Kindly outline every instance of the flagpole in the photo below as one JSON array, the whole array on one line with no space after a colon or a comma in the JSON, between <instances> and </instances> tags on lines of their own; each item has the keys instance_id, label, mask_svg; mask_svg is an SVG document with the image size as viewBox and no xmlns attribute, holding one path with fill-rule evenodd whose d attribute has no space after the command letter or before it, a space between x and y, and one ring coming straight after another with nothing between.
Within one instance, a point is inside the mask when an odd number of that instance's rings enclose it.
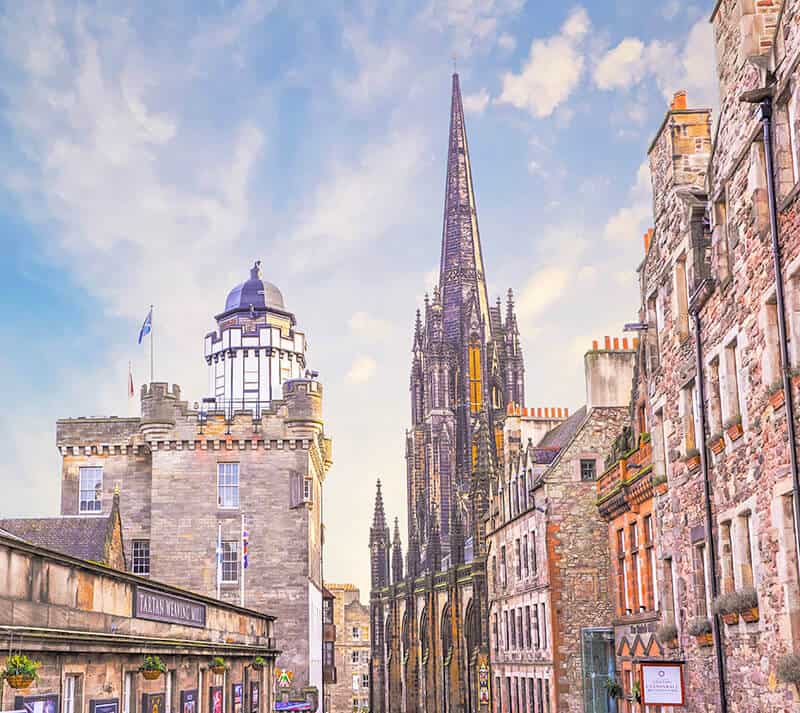
<instances>
[{"instance_id":1,"label":"flagpole","mask_svg":"<svg viewBox=\"0 0 800 713\"><path fill-rule=\"evenodd\" d=\"M218 523L217 557L217 599L221 598L222 555L221 527L221 523Z\"/></svg>"},{"instance_id":2,"label":"flagpole","mask_svg":"<svg viewBox=\"0 0 800 713\"><path fill-rule=\"evenodd\" d=\"M242 513L241 518L241 581L240 602L240 606L244 607L245 605L245 549L245 517Z\"/></svg>"},{"instance_id":3,"label":"flagpole","mask_svg":"<svg viewBox=\"0 0 800 713\"><path fill-rule=\"evenodd\" d=\"M154 307L151 303L150 312L150 367L151 377L150 382L153 383L154 381L154 333L153 318L152 316Z\"/></svg>"}]
</instances>

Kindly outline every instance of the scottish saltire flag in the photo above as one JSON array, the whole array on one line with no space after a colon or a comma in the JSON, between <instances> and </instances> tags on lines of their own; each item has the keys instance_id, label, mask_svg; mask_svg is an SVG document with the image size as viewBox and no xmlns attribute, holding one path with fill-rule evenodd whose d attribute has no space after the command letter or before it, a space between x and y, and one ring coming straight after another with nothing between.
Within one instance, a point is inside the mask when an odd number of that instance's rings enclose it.
<instances>
[{"instance_id":1,"label":"scottish saltire flag","mask_svg":"<svg viewBox=\"0 0 800 713\"><path fill-rule=\"evenodd\" d=\"M140 329L138 337L138 343L141 344L142 340L145 336L151 332L152 324L152 306Z\"/></svg>"}]
</instances>

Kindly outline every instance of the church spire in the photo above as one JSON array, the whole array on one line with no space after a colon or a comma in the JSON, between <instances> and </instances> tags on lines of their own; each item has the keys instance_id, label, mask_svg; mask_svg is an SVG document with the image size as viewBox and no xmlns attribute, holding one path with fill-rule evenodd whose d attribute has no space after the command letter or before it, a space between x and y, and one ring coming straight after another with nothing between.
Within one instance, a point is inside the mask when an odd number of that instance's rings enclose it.
<instances>
[{"instance_id":1,"label":"church spire","mask_svg":"<svg viewBox=\"0 0 800 713\"><path fill-rule=\"evenodd\" d=\"M380 479L377 479L373 521L370 531L371 576L372 580L371 585L372 590L380 589L389 585L389 530L386 525L386 521L382 496Z\"/></svg>"},{"instance_id":2,"label":"church spire","mask_svg":"<svg viewBox=\"0 0 800 713\"><path fill-rule=\"evenodd\" d=\"M480 316L490 331L489 306L478 226L477 215L461 94L458 74L454 72L452 80L452 94L450 124L439 284L441 288L444 311L444 327L446 338L453 340L459 337L465 303L473 291L477 294Z\"/></svg>"},{"instance_id":3,"label":"church spire","mask_svg":"<svg viewBox=\"0 0 800 713\"><path fill-rule=\"evenodd\" d=\"M403 561L402 546L400 537L399 522L397 517L395 517L394 526L394 530L392 550L392 567L393 583L400 583L403 579Z\"/></svg>"}]
</instances>

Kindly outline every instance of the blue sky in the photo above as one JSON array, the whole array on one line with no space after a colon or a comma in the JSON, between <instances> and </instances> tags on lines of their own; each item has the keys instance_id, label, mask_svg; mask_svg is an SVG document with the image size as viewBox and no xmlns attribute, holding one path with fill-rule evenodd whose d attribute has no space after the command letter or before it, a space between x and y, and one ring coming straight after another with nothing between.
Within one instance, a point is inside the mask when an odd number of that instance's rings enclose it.
<instances>
[{"instance_id":1,"label":"blue sky","mask_svg":"<svg viewBox=\"0 0 800 713\"><path fill-rule=\"evenodd\" d=\"M712 2L594 0L572 5L520 0L448 0L285 3L256 0L160 3L42 2L0 2L0 240L4 257L0 366L5 381L1 426L3 516L58 513L59 477L54 435L57 416L132 414L126 395L127 365L132 360L137 389L148 372L146 348L136 346L136 333L150 303L156 304L157 379L178 383L189 400L202 398L207 379L201 344L229 290L259 258L310 338L309 366L319 370L326 389L325 413L336 460L325 486L326 578L368 587L368 535L376 476L383 479L388 514L405 520L404 430L409 423L408 374L414 311L437 278L453 57L461 77L486 269L491 297L515 290L526 358L528 405L579 407L583 400L582 354L594 338L617 333L638 305L635 272L652 209L645 153L675 89L687 88L691 105L716 106L713 42L707 19Z\"/></svg>"}]
</instances>

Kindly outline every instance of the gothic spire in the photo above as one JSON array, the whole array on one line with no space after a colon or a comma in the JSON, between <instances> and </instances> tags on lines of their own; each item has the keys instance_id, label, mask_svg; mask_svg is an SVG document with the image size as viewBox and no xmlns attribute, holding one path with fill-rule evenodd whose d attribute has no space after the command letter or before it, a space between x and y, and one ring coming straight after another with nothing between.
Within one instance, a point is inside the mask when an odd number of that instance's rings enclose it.
<instances>
[{"instance_id":1,"label":"gothic spire","mask_svg":"<svg viewBox=\"0 0 800 713\"><path fill-rule=\"evenodd\" d=\"M403 580L403 563L402 546L400 538L399 522L396 516L394 523L394 531L392 551L392 565L393 583L397 584Z\"/></svg>"},{"instance_id":2,"label":"gothic spire","mask_svg":"<svg viewBox=\"0 0 800 713\"><path fill-rule=\"evenodd\" d=\"M374 508L373 522L371 530L371 536L378 536L387 530L386 521L381 489L381 483L380 479L377 479L376 488L376 492Z\"/></svg>"},{"instance_id":3,"label":"gothic spire","mask_svg":"<svg viewBox=\"0 0 800 713\"><path fill-rule=\"evenodd\" d=\"M386 522L381 490L380 479L377 480L373 522L370 532L371 576L371 589L376 590L389 585L389 532Z\"/></svg>"},{"instance_id":4,"label":"gothic spire","mask_svg":"<svg viewBox=\"0 0 800 713\"><path fill-rule=\"evenodd\" d=\"M462 305L474 289L477 293L481 318L490 330L489 306L478 226L477 215L461 94L458 74L454 72L452 80L452 93L450 125L439 284L441 288L444 311L444 326L446 338L456 340L460 333L462 314Z\"/></svg>"}]
</instances>

